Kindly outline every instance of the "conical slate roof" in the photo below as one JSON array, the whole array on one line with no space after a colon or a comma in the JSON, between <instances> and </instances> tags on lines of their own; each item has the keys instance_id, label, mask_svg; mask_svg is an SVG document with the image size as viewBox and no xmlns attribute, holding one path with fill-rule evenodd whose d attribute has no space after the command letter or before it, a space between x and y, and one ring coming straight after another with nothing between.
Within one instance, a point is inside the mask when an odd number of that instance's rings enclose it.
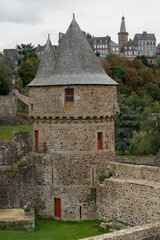
<instances>
[{"instance_id":1,"label":"conical slate roof","mask_svg":"<svg viewBox=\"0 0 160 240\"><path fill-rule=\"evenodd\" d=\"M126 33L125 19L125 17L123 15L121 22L120 32L122 33Z\"/></svg>"},{"instance_id":2,"label":"conical slate roof","mask_svg":"<svg viewBox=\"0 0 160 240\"><path fill-rule=\"evenodd\" d=\"M53 74L54 70L55 62L55 53L50 39L50 35L48 33L48 37L43 54L38 68L37 73L35 78L31 83L35 85L36 83L38 86L44 77L45 79L49 77ZM30 84L29 85L30 87Z\"/></svg>"},{"instance_id":3,"label":"conical slate roof","mask_svg":"<svg viewBox=\"0 0 160 240\"><path fill-rule=\"evenodd\" d=\"M47 78L41 79L42 80L36 83L34 79L28 86L33 86L37 85L41 86L52 85L71 85L78 84L76 85L86 84L109 85L116 85L117 83L108 76L103 69L98 59L95 55L78 25L74 17L66 33L63 37L62 41L60 43L57 53L56 63L54 69L54 73Z\"/></svg>"}]
</instances>

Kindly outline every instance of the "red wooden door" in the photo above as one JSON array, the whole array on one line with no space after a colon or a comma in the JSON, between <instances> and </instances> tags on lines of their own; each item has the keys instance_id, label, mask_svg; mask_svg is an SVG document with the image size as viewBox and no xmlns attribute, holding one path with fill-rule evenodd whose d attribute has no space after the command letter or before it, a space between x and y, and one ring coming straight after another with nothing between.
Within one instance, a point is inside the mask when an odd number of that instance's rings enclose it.
<instances>
[{"instance_id":1,"label":"red wooden door","mask_svg":"<svg viewBox=\"0 0 160 240\"><path fill-rule=\"evenodd\" d=\"M102 149L102 132L99 132L98 135L98 150Z\"/></svg>"},{"instance_id":2,"label":"red wooden door","mask_svg":"<svg viewBox=\"0 0 160 240\"><path fill-rule=\"evenodd\" d=\"M59 199L55 198L55 217L61 217L61 199Z\"/></svg>"},{"instance_id":3,"label":"red wooden door","mask_svg":"<svg viewBox=\"0 0 160 240\"><path fill-rule=\"evenodd\" d=\"M35 149L38 150L39 149L38 138L38 131L36 129L35 134Z\"/></svg>"}]
</instances>

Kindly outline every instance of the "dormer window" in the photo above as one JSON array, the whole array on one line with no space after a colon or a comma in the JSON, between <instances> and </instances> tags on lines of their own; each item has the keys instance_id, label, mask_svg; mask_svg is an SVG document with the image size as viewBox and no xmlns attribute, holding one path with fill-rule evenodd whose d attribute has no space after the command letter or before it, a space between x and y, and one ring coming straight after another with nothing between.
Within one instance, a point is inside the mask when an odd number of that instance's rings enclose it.
<instances>
[{"instance_id":1,"label":"dormer window","mask_svg":"<svg viewBox=\"0 0 160 240\"><path fill-rule=\"evenodd\" d=\"M72 88L67 88L69 89L65 89L65 104L74 104L74 89Z\"/></svg>"}]
</instances>

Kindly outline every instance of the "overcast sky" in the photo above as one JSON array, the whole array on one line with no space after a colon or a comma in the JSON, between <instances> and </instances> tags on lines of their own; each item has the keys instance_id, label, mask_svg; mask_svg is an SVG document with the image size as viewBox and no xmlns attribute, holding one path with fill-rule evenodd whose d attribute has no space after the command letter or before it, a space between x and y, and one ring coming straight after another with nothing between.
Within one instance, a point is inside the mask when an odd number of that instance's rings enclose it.
<instances>
[{"instance_id":1,"label":"overcast sky","mask_svg":"<svg viewBox=\"0 0 160 240\"><path fill-rule=\"evenodd\" d=\"M15 48L16 44L27 43L31 43L35 45L39 44L44 45L46 41L48 32L51 36L52 44L57 45L59 32L66 32L67 29L72 19L73 12L75 13L77 21L81 29L95 36L103 36L110 35L113 41L118 42L117 35L120 29L121 18L124 13L126 24L126 28L129 34L129 38L133 38L135 33L141 33L145 30L149 33L155 33L158 44L160 40L160 0L93 0L0 0L0 52L5 48Z\"/></svg>"}]
</instances>

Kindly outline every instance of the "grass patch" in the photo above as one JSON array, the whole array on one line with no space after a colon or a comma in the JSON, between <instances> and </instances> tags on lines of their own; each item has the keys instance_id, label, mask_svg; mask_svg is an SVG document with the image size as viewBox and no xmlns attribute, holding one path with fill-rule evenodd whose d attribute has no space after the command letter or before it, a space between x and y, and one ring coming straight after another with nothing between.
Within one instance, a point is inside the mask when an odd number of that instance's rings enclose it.
<instances>
[{"instance_id":1,"label":"grass patch","mask_svg":"<svg viewBox=\"0 0 160 240\"><path fill-rule=\"evenodd\" d=\"M16 126L6 125L0 125L0 139L3 141L12 141L12 131L32 131L32 125L20 125Z\"/></svg>"},{"instance_id":2,"label":"grass patch","mask_svg":"<svg viewBox=\"0 0 160 240\"><path fill-rule=\"evenodd\" d=\"M27 164L26 160L22 160L19 162L19 166L26 166Z\"/></svg>"},{"instance_id":3,"label":"grass patch","mask_svg":"<svg viewBox=\"0 0 160 240\"><path fill-rule=\"evenodd\" d=\"M38 226L37 226L35 231L31 232L28 232L24 230L0 230L0 240L23 240L21 239L28 240L77 240L82 238L94 236L109 232L109 229L104 230L106 231L100 229L98 225L102 222L98 220L82 221L58 221L51 219L43 219L38 221Z\"/></svg>"}]
</instances>

